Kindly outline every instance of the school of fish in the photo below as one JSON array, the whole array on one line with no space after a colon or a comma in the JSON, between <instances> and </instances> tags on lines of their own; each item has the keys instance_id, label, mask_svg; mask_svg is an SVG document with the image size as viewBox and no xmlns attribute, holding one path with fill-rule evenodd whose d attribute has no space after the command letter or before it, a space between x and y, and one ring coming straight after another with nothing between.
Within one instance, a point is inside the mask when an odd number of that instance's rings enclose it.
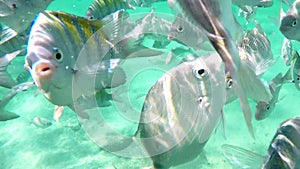
<instances>
[{"instance_id":1,"label":"school of fish","mask_svg":"<svg viewBox=\"0 0 300 169\"><path fill-rule=\"evenodd\" d=\"M46 10L54 0L0 0L0 86L11 91L0 100L0 121L12 121L20 116L15 112L10 112L4 108L14 96L34 86L55 106L53 117L57 123L63 114L64 107L69 107L77 114L79 119L94 124L84 131L93 138L94 127L106 125L94 123L96 118L90 116L87 110L95 108L109 107L116 103L120 104L124 101L122 97L127 91L122 88L130 80L128 67L124 66L127 60L159 58L156 65L169 66L147 92L141 109L137 115L137 130L132 136L121 138L112 132L108 138L120 138L120 141L111 142L109 147L118 147L117 155L130 151L136 157L151 158L152 166L140 166L158 169L167 169L187 163L197 158L220 123L225 133L225 106L238 99L245 123L251 136L255 138L255 128L252 124L252 119L261 120L269 117L281 100L280 91L285 84L294 84L296 91L300 89L300 57L294 45L300 41L300 0L282 0L280 5L289 8L286 13L281 11L278 28L284 39L281 51L281 58L273 55L271 48L272 43L255 17L255 12L261 8L271 8L274 0L93 0L83 17L62 11ZM264 162L259 154L251 157L258 163L252 165L258 168L300 168L299 125L299 117L283 122L273 139ZM223 145L224 154L229 161L235 158L250 155L249 151L230 145ZM288 68L286 72L278 71L272 80L266 81L261 77L275 64L278 59L282 59ZM24 70L18 72L17 77L7 70L13 60L24 56ZM53 124L47 118L35 117L30 123L45 130ZM165 4L172 13L164 14L151 7L157 4ZM245 23L255 25L250 29L246 29L236 17L242 15ZM256 107L251 108L250 99L256 101ZM138 9L148 9L148 11L134 14ZM238 167L247 165L241 160ZM239 9L239 12L233 10L233 6ZM101 148L101 144L92 138ZM285 157L279 156L286 153Z\"/></svg>"}]
</instances>

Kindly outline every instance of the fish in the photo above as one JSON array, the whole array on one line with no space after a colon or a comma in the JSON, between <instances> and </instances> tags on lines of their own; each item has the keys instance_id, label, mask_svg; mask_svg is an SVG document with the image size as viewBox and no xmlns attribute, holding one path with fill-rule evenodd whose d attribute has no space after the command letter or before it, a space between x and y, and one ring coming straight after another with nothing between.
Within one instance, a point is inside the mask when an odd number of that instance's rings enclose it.
<instances>
[{"instance_id":1,"label":"fish","mask_svg":"<svg viewBox=\"0 0 300 169\"><path fill-rule=\"evenodd\" d=\"M292 40L300 41L300 36L298 35L299 27L299 12L298 12L300 9L298 9L300 6L300 0L296 0L292 5L284 16L282 16L279 29L280 31L287 39Z\"/></svg>"},{"instance_id":2,"label":"fish","mask_svg":"<svg viewBox=\"0 0 300 169\"><path fill-rule=\"evenodd\" d=\"M190 47L196 50L203 50L213 51L214 49L208 40L204 32L200 29L194 24L185 19L183 15L179 13L173 22L168 35L168 39L170 40L174 40L185 45Z\"/></svg>"},{"instance_id":3,"label":"fish","mask_svg":"<svg viewBox=\"0 0 300 169\"><path fill-rule=\"evenodd\" d=\"M21 92L26 90L31 87L35 85L34 84L33 82L24 82L26 83L19 84L15 86L11 89L10 93L9 93L2 98L0 102L0 121L5 121L15 119L19 117L21 117L20 116L12 112L5 110L5 107L14 96Z\"/></svg>"},{"instance_id":4,"label":"fish","mask_svg":"<svg viewBox=\"0 0 300 169\"><path fill-rule=\"evenodd\" d=\"M152 7L150 6L154 3L161 2L165 2L168 0L126 0L127 4L129 4L134 7L138 6L139 7Z\"/></svg>"},{"instance_id":5,"label":"fish","mask_svg":"<svg viewBox=\"0 0 300 169\"><path fill-rule=\"evenodd\" d=\"M118 67L120 59L132 57L149 56L153 56L163 53L145 47L141 44L137 43L138 40L131 40L132 36L127 36L128 39L121 37L114 39L117 44L111 44L109 37L114 30L110 30L109 32L105 32L105 26L112 27L111 25L105 25L99 20L87 20L85 18L62 12L54 11L42 11L37 17L30 31L27 50L27 54L25 58L25 67L29 71L37 86L48 100L55 105L60 106L68 106L75 111L74 102L80 98L90 98L95 95L95 92L119 86L125 83L126 79L126 75L122 68ZM108 94L102 91L101 94Z\"/></svg>"},{"instance_id":6,"label":"fish","mask_svg":"<svg viewBox=\"0 0 300 169\"><path fill-rule=\"evenodd\" d=\"M7 68L8 66L14 58L20 54L21 52L22 51L18 50L11 53L5 54L5 55L0 57L0 86L7 88L11 88L17 84L16 80L12 78L12 76L7 72Z\"/></svg>"},{"instance_id":7,"label":"fish","mask_svg":"<svg viewBox=\"0 0 300 169\"><path fill-rule=\"evenodd\" d=\"M291 118L281 123L281 124L274 136L270 144L267 152L265 156L256 153L233 145L226 144L222 145L222 149L223 153L226 158L234 167L241 168L253 168L272 169L276 168L285 169L299 168L300 164L300 154L299 156L300 148L299 142L300 138L300 120L299 116L294 118Z\"/></svg>"},{"instance_id":8,"label":"fish","mask_svg":"<svg viewBox=\"0 0 300 169\"><path fill-rule=\"evenodd\" d=\"M52 122L48 119L41 117L34 117L31 121L32 124L37 127L40 128L44 129L50 127L52 124Z\"/></svg>"},{"instance_id":9,"label":"fish","mask_svg":"<svg viewBox=\"0 0 300 169\"><path fill-rule=\"evenodd\" d=\"M274 109L275 105L278 101L280 91L284 83L290 81L290 68L283 77L282 74L283 73L278 73L269 83L269 87L272 95L272 99L269 101L268 102L264 101L258 101L258 102L256 106L255 119L258 120L262 120L268 117Z\"/></svg>"},{"instance_id":10,"label":"fish","mask_svg":"<svg viewBox=\"0 0 300 169\"><path fill-rule=\"evenodd\" d=\"M128 8L127 4L125 1L121 0L95 0L88 8L87 12L86 13L85 18L93 20L94 19L102 19L107 16L119 10L124 10Z\"/></svg>"},{"instance_id":11,"label":"fish","mask_svg":"<svg viewBox=\"0 0 300 169\"><path fill-rule=\"evenodd\" d=\"M238 6L243 10L248 6L249 7L264 7L262 8L271 7L273 4L273 0L232 0L232 4Z\"/></svg>"},{"instance_id":12,"label":"fish","mask_svg":"<svg viewBox=\"0 0 300 169\"><path fill-rule=\"evenodd\" d=\"M271 49L271 45L270 41L267 36L258 22L255 22L255 27L252 29L243 31L242 36L241 34L241 39L238 43L238 51L241 58L242 62L245 62L252 68L256 75L261 75L276 63L277 59L273 57L273 54Z\"/></svg>"},{"instance_id":13,"label":"fish","mask_svg":"<svg viewBox=\"0 0 300 169\"><path fill-rule=\"evenodd\" d=\"M296 50L293 49L292 41L286 38L284 38L281 50L281 56L283 59L286 66L291 66L291 62L297 57L297 54Z\"/></svg>"},{"instance_id":14,"label":"fish","mask_svg":"<svg viewBox=\"0 0 300 169\"><path fill-rule=\"evenodd\" d=\"M217 52L199 57L196 60L184 62L166 72L149 91L145 99L142 110L138 129L135 135L135 140L140 140L146 149L153 162L154 168L168 168L185 163L197 157L200 152L220 121L225 100L225 77L224 66L220 58L216 56ZM185 156L187 152L189 155Z\"/></svg>"},{"instance_id":15,"label":"fish","mask_svg":"<svg viewBox=\"0 0 300 169\"><path fill-rule=\"evenodd\" d=\"M287 4L285 5L291 6L293 4L294 0L282 0L282 3Z\"/></svg>"},{"instance_id":16,"label":"fish","mask_svg":"<svg viewBox=\"0 0 300 169\"><path fill-rule=\"evenodd\" d=\"M0 22L19 33L21 33L27 30L31 23L34 19L37 13L46 9L53 1L54 0L25 0L27 1L21 0L1 0L0 2L0 6L4 6L1 8L6 8L6 10L0 12L1 13L5 14L0 17ZM11 9L8 12L7 9Z\"/></svg>"},{"instance_id":17,"label":"fish","mask_svg":"<svg viewBox=\"0 0 300 169\"><path fill-rule=\"evenodd\" d=\"M231 0L178 0L180 6L183 10L182 11L199 25L203 30L225 64L225 70L229 73L232 78L232 88L238 96L248 129L252 137L254 137L254 132L251 121L252 115L248 100L248 97L253 98L257 100L269 100L271 96L270 92L264 84L250 67L242 63L240 58L238 54L237 48L234 42L238 35L238 28L231 25L236 25L236 21L233 15L231 7Z\"/></svg>"},{"instance_id":18,"label":"fish","mask_svg":"<svg viewBox=\"0 0 300 169\"><path fill-rule=\"evenodd\" d=\"M296 88L296 89L300 90L300 57L297 51L295 51L295 59L292 63L291 65L291 69L293 82Z\"/></svg>"},{"instance_id":19,"label":"fish","mask_svg":"<svg viewBox=\"0 0 300 169\"><path fill-rule=\"evenodd\" d=\"M20 51L19 55L24 56L26 53L26 46L28 38L28 37L26 34L18 33L10 28L4 25L1 26L0 41L0 56L4 56L6 54L14 52L19 50Z\"/></svg>"}]
</instances>

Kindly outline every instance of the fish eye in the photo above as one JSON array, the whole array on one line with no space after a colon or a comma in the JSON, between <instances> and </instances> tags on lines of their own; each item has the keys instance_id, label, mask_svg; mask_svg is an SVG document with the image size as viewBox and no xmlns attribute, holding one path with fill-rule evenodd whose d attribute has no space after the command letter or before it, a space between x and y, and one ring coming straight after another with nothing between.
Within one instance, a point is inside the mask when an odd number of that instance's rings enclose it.
<instances>
[{"instance_id":1,"label":"fish eye","mask_svg":"<svg viewBox=\"0 0 300 169\"><path fill-rule=\"evenodd\" d=\"M18 6L14 3L10 6L12 6L12 9L16 9L17 7Z\"/></svg>"},{"instance_id":2,"label":"fish eye","mask_svg":"<svg viewBox=\"0 0 300 169\"><path fill-rule=\"evenodd\" d=\"M207 75L207 71L204 69L194 69L193 72L194 76L199 79L205 77Z\"/></svg>"},{"instance_id":3,"label":"fish eye","mask_svg":"<svg viewBox=\"0 0 300 169\"><path fill-rule=\"evenodd\" d=\"M297 25L297 20L295 20L293 21L291 26L294 27Z\"/></svg>"},{"instance_id":4,"label":"fish eye","mask_svg":"<svg viewBox=\"0 0 300 169\"><path fill-rule=\"evenodd\" d=\"M233 81L231 77L230 77L226 78L226 80L227 88L230 89L232 87L233 83Z\"/></svg>"},{"instance_id":5,"label":"fish eye","mask_svg":"<svg viewBox=\"0 0 300 169\"><path fill-rule=\"evenodd\" d=\"M59 62L61 62L63 59L63 55L61 51L62 50L60 50L56 48L54 48L53 58Z\"/></svg>"},{"instance_id":6,"label":"fish eye","mask_svg":"<svg viewBox=\"0 0 300 169\"><path fill-rule=\"evenodd\" d=\"M177 29L178 32L183 32L184 28L180 25Z\"/></svg>"},{"instance_id":7,"label":"fish eye","mask_svg":"<svg viewBox=\"0 0 300 169\"><path fill-rule=\"evenodd\" d=\"M89 19L92 20L95 18L93 16L89 16Z\"/></svg>"},{"instance_id":8,"label":"fish eye","mask_svg":"<svg viewBox=\"0 0 300 169\"><path fill-rule=\"evenodd\" d=\"M266 104L265 110L266 108L266 110L270 110L270 104Z\"/></svg>"}]
</instances>

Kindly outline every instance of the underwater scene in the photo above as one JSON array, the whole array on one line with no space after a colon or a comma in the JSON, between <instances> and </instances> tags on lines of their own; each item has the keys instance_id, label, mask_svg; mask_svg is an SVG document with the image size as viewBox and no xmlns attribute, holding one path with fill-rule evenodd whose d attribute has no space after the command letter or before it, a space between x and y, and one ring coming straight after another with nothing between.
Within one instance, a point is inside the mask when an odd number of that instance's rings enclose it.
<instances>
[{"instance_id":1,"label":"underwater scene","mask_svg":"<svg viewBox=\"0 0 300 169\"><path fill-rule=\"evenodd\" d=\"M1 34L0 39L0 160L1 169L62 169L140 169L144 168L213 169L263 168L272 169L300 169L300 58L298 52L300 37L299 14L300 0L125 0L1 0L0 11Z\"/></svg>"}]
</instances>

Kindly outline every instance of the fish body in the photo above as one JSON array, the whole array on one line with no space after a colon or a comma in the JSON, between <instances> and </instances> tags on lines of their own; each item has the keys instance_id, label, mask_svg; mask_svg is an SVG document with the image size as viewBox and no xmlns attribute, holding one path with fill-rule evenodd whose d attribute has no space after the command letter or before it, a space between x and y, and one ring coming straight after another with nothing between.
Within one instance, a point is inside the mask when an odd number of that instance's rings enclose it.
<instances>
[{"instance_id":1,"label":"fish body","mask_svg":"<svg viewBox=\"0 0 300 169\"><path fill-rule=\"evenodd\" d=\"M280 28L279 28L281 32L287 39L300 41L299 29L300 27L299 17L300 5L300 0L296 0L289 9L287 13L283 16L282 16L280 24Z\"/></svg>"},{"instance_id":2,"label":"fish body","mask_svg":"<svg viewBox=\"0 0 300 169\"><path fill-rule=\"evenodd\" d=\"M100 20L88 20L84 18L62 12L50 11L44 11L39 14L34 23L31 29L29 37L26 60L26 65L39 89L41 89L47 99L57 106L68 106L74 109L74 103L78 99L84 96L90 98L95 92L118 86L122 84L126 81L126 77L125 73L118 65L120 58L148 56L161 54L161 52L157 52L149 49L138 43L139 37L132 39L134 35L124 37L123 34L111 40L111 33L115 31L107 28L116 28L105 21L104 23Z\"/></svg>"},{"instance_id":3,"label":"fish body","mask_svg":"<svg viewBox=\"0 0 300 169\"><path fill-rule=\"evenodd\" d=\"M292 41L286 38L284 38L281 50L281 56L283 59L286 66L290 66L292 61L297 57L297 53L293 48Z\"/></svg>"},{"instance_id":4,"label":"fish body","mask_svg":"<svg viewBox=\"0 0 300 169\"><path fill-rule=\"evenodd\" d=\"M258 100L269 100L271 97L270 91L269 91L251 68L241 62L234 40L238 35L238 28L231 25L235 25L236 21L233 15L231 7L231 1L229 0L177 0L185 13L203 28L208 38L212 44L219 54L225 64L225 70L229 73L232 78L233 82L232 87L236 93L240 101L240 104L250 133L254 138L254 133L251 122L251 110L247 98L249 97L254 98ZM250 80L252 82L250 86L249 84Z\"/></svg>"},{"instance_id":5,"label":"fish body","mask_svg":"<svg viewBox=\"0 0 300 169\"><path fill-rule=\"evenodd\" d=\"M49 4L53 2L53 0L37 0L39 1L33 0L3 0L1 1L0 2L1 6L3 6L8 7L5 9L11 9L7 12L3 11L4 12L0 12L1 13L7 13L7 15L0 17L0 22L14 30L20 33L26 30L30 25L30 24L34 19L37 13L44 10L48 7Z\"/></svg>"},{"instance_id":6,"label":"fish body","mask_svg":"<svg viewBox=\"0 0 300 169\"><path fill-rule=\"evenodd\" d=\"M150 90L147 95L142 110L141 117L136 137L140 138L149 155L152 159L155 168L167 168L190 161L199 154L220 120L225 99L225 93L224 70L220 57L216 57L217 53L213 54L202 56L195 60L184 62L165 73Z\"/></svg>"},{"instance_id":7,"label":"fish body","mask_svg":"<svg viewBox=\"0 0 300 169\"><path fill-rule=\"evenodd\" d=\"M241 168L250 168L273 169L298 169L300 165L300 117L295 117L297 118L292 118L287 120L281 124L274 136L268 148L267 155L263 156L247 150L231 145L226 144L222 146L223 153L228 160L234 167Z\"/></svg>"},{"instance_id":8,"label":"fish body","mask_svg":"<svg viewBox=\"0 0 300 169\"><path fill-rule=\"evenodd\" d=\"M126 9L127 9L127 3L122 0L95 0L89 7L86 13L85 18L90 19L102 19L107 16L119 10Z\"/></svg>"}]
</instances>

